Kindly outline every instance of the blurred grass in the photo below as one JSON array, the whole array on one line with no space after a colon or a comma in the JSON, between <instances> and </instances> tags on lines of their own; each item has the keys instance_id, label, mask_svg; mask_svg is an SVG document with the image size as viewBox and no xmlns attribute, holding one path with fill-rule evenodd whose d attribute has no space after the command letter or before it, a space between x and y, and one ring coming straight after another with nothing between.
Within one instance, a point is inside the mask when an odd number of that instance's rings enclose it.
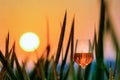
<instances>
[{"instance_id":1,"label":"blurred grass","mask_svg":"<svg viewBox=\"0 0 120 80\"><path fill-rule=\"evenodd\" d=\"M27 62L28 61L24 61L21 66L16 55L15 46L15 42L12 47L13 48L9 48L9 33L8 33L5 44L5 55L2 54L4 54L1 50L0 53L0 61L2 64L0 74L0 80L81 80L83 79L82 70L80 66L76 67L74 62L73 59L73 54L76 50L77 46L77 41L76 39L75 50L74 47L74 32L75 16L73 19L71 26L71 30L69 36L68 42L65 51L65 53L62 50L63 45L64 41L64 37L66 30L67 15L67 11L66 10L64 17L61 31L60 36L58 43L56 54L57 55L52 55L51 59L50 56L50 48L51 50L49 39L49 30L48 19L47 22L47 46L45 50L43 51L42 56L40 59L39 57L36 63L34 63L35 66L30 73L27 73L26 69L25 69ZM85 71L85 80L107 80L105 79L114 80L111 78L114 78L116 80L120 80L120 49L118 43L117 36L116 38L115 32L113 28L113 22L109 13L108 7L104 1L105 0L99 0L101 1L100 18L99 25L99 29L98 36L95 29L93 44L89 39L89 47L90 51L94 51L95 49L95 53L96 61L94 66L94 70L95 71L91 72L92 68L92 63L88 65ZM104 45L104 35L106 34L106 30L108 32L110 32L114 45L116 52L116 59L113 71L111 68L105 66L107 65L104 63ZM62 62L60 66L59 62L59 59L61 55L62 57ZM67 58L71 60L70 61L69 63L66 63ZM58 71L57 68L60 67L60 68ZM67 55L71 54L70 55L70 56ZM65 55L63 56L64 53ZM107 77L106 79L104 78ZM67 69L66 67L67 65ZM47 56L44 56L45 55Z\"/></svg>"}]
</instances>

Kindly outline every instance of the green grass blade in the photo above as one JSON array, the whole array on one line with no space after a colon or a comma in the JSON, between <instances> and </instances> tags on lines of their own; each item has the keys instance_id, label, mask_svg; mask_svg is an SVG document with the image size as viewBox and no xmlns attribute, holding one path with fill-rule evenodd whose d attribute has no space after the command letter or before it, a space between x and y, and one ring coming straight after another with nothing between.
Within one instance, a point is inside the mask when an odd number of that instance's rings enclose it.
<instances>
[{"instance_id":1,"label":"green grass blade","mask_svg":"<svg viewBox=\"0 0 120 80\"><path fill-rule=\"evenodd\" d=\"M68 45L67 46L64 59L62 62L60 70L60 80L62 80L63 76L63 72L66 62L69 49L70 43L70 36L69 38Z\"/></svg>"},{"instance_id":2,"label":"green grass blade","mask_svg":"<svg viewBox=\"0 0 120 80\"><path fill-rule=\"evenodd\" d=\"M97 58L101 64L102 63L103 63L104 56L103 55L103 41L104 31L105 17L105 7L104 0L101 0L101 7L100 20L99 28L98 41L98 58Z\"/></svg>"},{"instance_id":3,"label":"green grass blade","mask_svg":"<svg viewBox=\"0 0 120 80\"><path fill-rule=\"evenodd\" d=\"M50 62L50 64L49 68L50 66L49 71L48 80L61 80L59 79L58 78L58 77L55 66L54 57L53 55Z\"/></svg>"},{"instance_id":4,"label":"green grass blade","mask_svg":"<svg viewBox=\"0 0 120 80\"><path fill-rule=\"evenodd\" d=\"M75 80L75 75L74 71L75 73L74 68L72 60L69 65L70 65L69 75L68 76L68 80Z\"/></svg>"},{"instance_id":5,"label":"green grass blade","mask_svg":"<svg viewBox=\"0 0 120 80\"><path fill-rule=\"evenodd\" d=\"M67 72L66 71L64 78L63 76L63 80L67 80L67 79L69 75L70 66L69 65Z\"/></svg>"},{"instance_id":6,"label":"green grass blade","mask_svg":"<svg viewBox=\"0 0 120 80\"><path fill-rule=\"evenodd\" d=\"M70 62L70 75L72 78L72 80L76 79L75 78L74 63L73 59L74 47L74 24L75 18L74 16L73 21L71 27L72 27L71 36L71 49Z\"/></svg>"},{"instance_id":7,"label":"green grass blade","mask_svg":"<svg viewBox=\"0 0 120 80\"><path fill-rule=\"evenodd\" d=\"M91 63L86 67L85 72L85 80L88 80L89 79L89 75L92 74L90 72L92 63Z\"/></svg>"},{"instance_id":8,"label":"green grass blade","mask_svg":"<svg viewBox=\"0 0 120 80\"><path fill-rule=\"evenodd\" d=\"M120 80L120 71L118 74L118 80Z\"/></svg>"},{"instance_id":9,"label":"green grass blade","mask_svg":"<svg viewBox=\"0 0 120 80\"><path fill-rule=\"evenodd\" d=\"M112 40L114 44L116 52L116 59L114 69L114 73L113 73L115 77L116 70L118 67L118 72L120 72L120 68L119 70L120 64L120 49L118 43L117 38L115 34L114 29L113 30L111 26L110 32L111 30L111 34Z\"/></svg>"},{"instance_id":10,"label":"green grass blade","mask_svg":"<svg viewBox=\"0 0 120 80\"><path fill-rule=\"evenodd\" d=\"M37 72L36 73L35 67L30 73L29 75L30 79L30 80L34 80Z\"/></svg>"},{"instance_id":11,"label":"green grass blade","mask_svg":"<svg viewBox=\"0 0 120 80\"><path fill-rule=\"evenodd\" d=\"M107 31L109 31L111 35L112 38L111 38L114 45L114 46L116 53L116 58L114 67L113 76L117 75L116 74L116 70L118 70L119 73L120 71L120 67L119 69L120 65L120 48L118 43L117 36L115 34L114 25L113 27L113 22L110 15L108 11L108 7L107 9L107 21L106 25L107 23L106 28L107 26Z\"/></svg>"},{"instance_id":12,"label":"green grass blade","mask_svg":"<svg viewBox=\"0 0 120 80\"><path fill-rule=\"evenodd\" d=\"M100 15L100 19L99 28L98 41L98 45L97 49L98 47L97 51L98 49L96 58L97 60L97 66L98 64L97 69L97 75L96 73L97 80L104 80L104 72L103 65L104 67L103 63L104 64L103 60L104 62L104 58L103 54L104 56L103 49L103 40L104 32L105 18L105 5L104 0L101 0L101 9L100 13L101 11ZM99 77L99 78L98 79L98 77Z\"/></svg>"}]
</instances>

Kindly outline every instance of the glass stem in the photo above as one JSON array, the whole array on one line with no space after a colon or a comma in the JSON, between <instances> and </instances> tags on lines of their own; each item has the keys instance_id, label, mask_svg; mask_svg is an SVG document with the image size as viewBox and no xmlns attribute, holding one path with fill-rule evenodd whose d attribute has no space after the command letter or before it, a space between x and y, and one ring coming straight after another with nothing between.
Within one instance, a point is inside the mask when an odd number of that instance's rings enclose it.
<instances>
[{"instance_id":1,"label":"glass stem","mask_svg":"<svg viewBox=\"0 0 120 80\"><path fill-rule=\"evenodd\" d=\"M83 73L83 80L85 80L85 68L81 70L84 70L82 71Z\"/></svg>"}]
</instances>

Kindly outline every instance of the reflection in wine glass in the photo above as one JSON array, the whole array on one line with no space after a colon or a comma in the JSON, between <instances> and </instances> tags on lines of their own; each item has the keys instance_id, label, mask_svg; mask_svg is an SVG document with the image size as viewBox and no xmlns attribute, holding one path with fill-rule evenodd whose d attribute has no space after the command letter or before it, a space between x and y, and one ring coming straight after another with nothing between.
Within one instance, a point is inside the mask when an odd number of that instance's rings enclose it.
<instances>
[{"instance_id":1,"label":"reflection in wine glass","mask_svg":"<svg viewBox=\"0 0 120 80\"><path fill-rule=\"evenodd\" d=\"M86 67L86 66L92 62L93 58L93 54L91 49L89 45L90 45L90 41L88 40L83 40L85 41L81 40L77 40L77 46L75 54L74 52L74 57L73 57L75 62L83 68L84 71ZM83 73L84 75L84 72Z\"/></svg>"}]
</instances>

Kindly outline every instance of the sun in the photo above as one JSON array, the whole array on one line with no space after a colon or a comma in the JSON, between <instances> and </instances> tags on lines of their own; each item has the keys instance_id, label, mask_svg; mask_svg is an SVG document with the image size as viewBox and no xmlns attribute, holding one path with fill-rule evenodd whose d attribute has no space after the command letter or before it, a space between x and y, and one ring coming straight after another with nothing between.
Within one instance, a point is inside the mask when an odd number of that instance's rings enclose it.
<instances>
[{"instance_id":1,"label":"sun","mask_svg":"<svg viewBox=\"0 0 120 80\"><path fill-rule=\"evenodd\" d=\"M24 51L28 52L32 52L36 50L39 46L40 44L40 40L38 36L36 36L38 35L32 32L27 32L23 34L20 38L19 42L20 46Z\"/></svg>"}]
</instances>

